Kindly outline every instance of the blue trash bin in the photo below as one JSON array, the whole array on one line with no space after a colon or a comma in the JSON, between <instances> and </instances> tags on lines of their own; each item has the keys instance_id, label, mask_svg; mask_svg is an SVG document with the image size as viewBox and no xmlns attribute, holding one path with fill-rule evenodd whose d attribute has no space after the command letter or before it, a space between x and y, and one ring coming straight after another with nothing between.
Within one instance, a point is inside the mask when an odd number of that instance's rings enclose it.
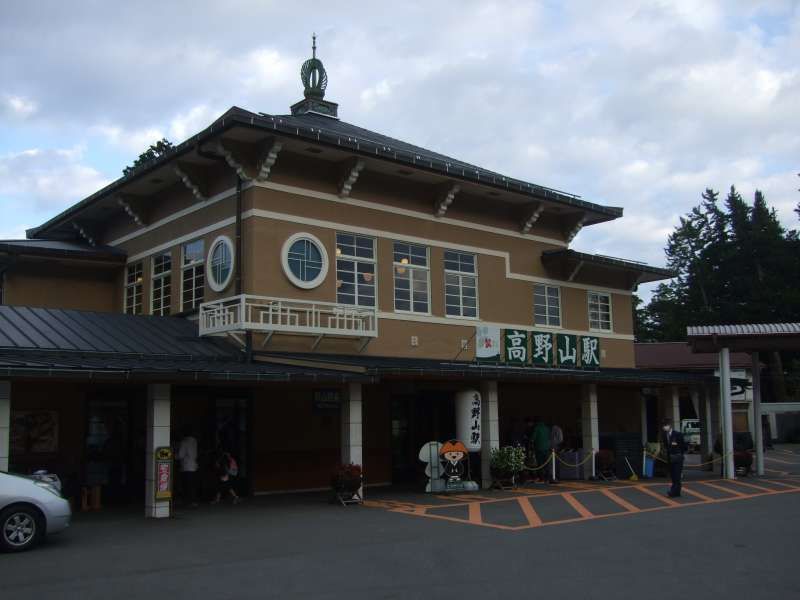
<instances>
[{"instance_id":1,"label":"blue trash bin","mask_svg":"<svg viewBox=\"0 0 800 600\"><path fill-rule=\"evenodd\" d=\"M644 472L643 476L646 478L652 478L654 474L654 459L648 456L645 459Z\"/></svg>"}]
</instances>

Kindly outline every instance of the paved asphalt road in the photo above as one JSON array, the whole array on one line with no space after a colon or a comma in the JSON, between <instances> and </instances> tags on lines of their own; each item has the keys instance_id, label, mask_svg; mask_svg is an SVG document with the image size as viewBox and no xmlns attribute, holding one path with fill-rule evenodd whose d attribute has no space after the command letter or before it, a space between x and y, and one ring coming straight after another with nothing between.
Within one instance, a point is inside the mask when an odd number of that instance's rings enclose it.
<instances>
[{"instance_id":1,"label":"paved asphalt road","mask_svg":"<svg viewBox=\"0 0 800 600\"><path fill-rule=\"evenodd\" d=\"M238 506L203 507L167 521L148 521L135 514L79 515L71 529L31 553L0 556L0 588L3 598L160 599L287 598L560 598L659 599L800 599L800 491L713 503L514 531L418 517L377 508L332 506L316 495L251 499ZM791 483L800 487L800 479L787 479Z\"/></svg>"}]
</instances>

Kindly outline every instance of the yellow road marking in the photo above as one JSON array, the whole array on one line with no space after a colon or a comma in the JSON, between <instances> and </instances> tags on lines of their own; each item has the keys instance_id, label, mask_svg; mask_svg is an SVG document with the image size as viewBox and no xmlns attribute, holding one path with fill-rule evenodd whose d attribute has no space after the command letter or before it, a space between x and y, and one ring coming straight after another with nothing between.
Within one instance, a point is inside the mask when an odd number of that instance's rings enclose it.
<instances>
[{"instance_id":1,"label":"yellow road marking","mask_svg":"<svg viewBox=\"0 0 800 600\"><path fill-rule=\"evenodd\" d=\"M681 503L674 500L668 497L663 494L658 493L646 486L642 485L635 488L661 501L665 504L671 506L679 506Z\"/></svg>"},{"instance_id":2,"label":"yellow road marking","mask_svg":"<svg viewBox=\"0 0 800 600\"><path fill-rule=\"evenodd\" d=\"M542 521L528 499L529 498L521 497L517 499L520 507L528 522L530 527L537 527L542 525Z\"/></svg>"},{"instance_id":3,"label":"yellow road marking","mask_svg":"<svg viewBox=\"0 0 800 600\"><path fill-rule=\"evenodd\" d=\"M563 497L572 508L575 509L582 518L589 518L595 516L586 508L570 493L564 493Z\"/></svg>"},{"instance_id":4,"label":"yellow road marking","mask_svg":"<svg viewBox=\"0 0 800 600\"><path fill-rule=\"evenodd\" d=\"M640 512L641 509L623 499L616 494L610 490L605 488L601 488L600 492L607 497L620 506L624 508L629 512Z\"/></svg>"}]
</instances>

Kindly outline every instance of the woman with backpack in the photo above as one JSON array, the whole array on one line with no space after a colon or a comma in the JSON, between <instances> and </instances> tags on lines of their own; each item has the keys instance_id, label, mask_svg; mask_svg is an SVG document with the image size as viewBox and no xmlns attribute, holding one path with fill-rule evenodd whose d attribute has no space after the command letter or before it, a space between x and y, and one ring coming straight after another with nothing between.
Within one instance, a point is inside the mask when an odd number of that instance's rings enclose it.
<instances>
[{"instance_id":1,"label":"woman with backpack","mask_svg":"<svg viewBox=\"0 0 800 600\"><path fill-rule=\"evenodd\" d=\"M217 504L222 500L223 496L230 496L233 504L237 504L242 500L237 494L233 486L235 478L238 476L238 465L233 457L230 453L223 451L216 460L215 465L218 481L217 493L211 504Z\"/></svg>"}]
</instances>

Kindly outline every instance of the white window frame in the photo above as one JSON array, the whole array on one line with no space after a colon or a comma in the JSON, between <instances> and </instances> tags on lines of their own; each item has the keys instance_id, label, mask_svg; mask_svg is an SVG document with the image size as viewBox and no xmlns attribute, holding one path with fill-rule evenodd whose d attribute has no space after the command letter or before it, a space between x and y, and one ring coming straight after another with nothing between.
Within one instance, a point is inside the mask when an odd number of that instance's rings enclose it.
<instances>
[{"instance_id":1,"label":"white window frame","mask_svg":"<svg viewBox=\"0 0 800 600\"><path fill-rule=\"evenodd\" d=\"M562 288L558 286L540 283L535 283L533 287L533 325L536 327L542 327L550 329L563 329L563 322L562 307L563 301L561 292ZM550 307L548 289L556 289L558 293L558 325L552 325L548 323L544 324L540 324L536 322L536 286L540 286L544 287L545 307L546 318L549 320L549 311Z\"/></svg>"},{"instance_id":2,"label":"white window frame","mask_svg":"<svg viewBox=\"0 0 800 600\"><path fill-rule=\"evenodd\" d=\"M587 314L589 325L589 330L593 332L609 332L613 331L613 313L612 298L610 293L590 290L587 293ZM608 321L609 325L608 328L604 328L592 327L591 311L592 313L591 305L592 301L591 299L593 294L607 298L608 302Z\"/></svg>"},{"instance_id":3,"label":"white window frame","mask_svg":"<svg viewBox=\"0 0 800 600\"><path fill-rule=\"evenodd\" d=\"M180 282L180 305L181 312L187 312L196 309L205 299L205 242L203 238L198 238L181 244ZM204 277L202 296L198 300L194 293L197 288L196 284L192 286L193 292L193 299L188 307L184 299L185 285L185 280L184 273L190 269L194 270L200 267L200 272ZM203 258L186 264L185 247L198 241L202 242L204 246L203 251ZM196 278L196 270L191 281L195 282Z\"/></svg>"},{"instance_id":4,"label":"white window frame","mask_svg":"<svg viewBox=\"0 0 800 600\"><path fill-rule=\"evenodd\" d=\"M125 314L137 315L144 314L144 297L143 293L144 271L144 262L140 260L126 265L124 286L123 309ZM131 268L138 267L140 271L140 278L132 283L127 282ZM136 305L135 299L136 295L135 288L138 286L140 289L140 309L138 313L135 309ZM133 289L133 310L129 312L128 293L128 289Z\"/></svg>"},{"instance_id":5,"label":"white window frame","mask_svg":"<svg viewBox=\"0 0 800 600\"><path fill-rule=\"evenodd\" d=\"M404 241L394 240L392 244L393 302L394 312L405 314L424 315L431 316L431 303L430 262L430 247ZM397 309L397 268L405 268L410 271L425 272L427 287L427 312L417 311L413 310L414 305L413 292L413 275L409 271L409 310ZM398 262L394 260L395 250L395 244L403 244L410 247L414 246L424 248L425 250L426 262L425 266L415 265L409 263Z\"/></svg>"},{"instance_id":6,"label":"white window frame","mask_svg":"<svg viewBox=\"0 0 800 600\"><path fill-rule=\"evenodd\" d=\"M373 308L377 310L378 306L378 279L377 256L377 241L375 237L343 231L336 231L336 279L337 283L336 298L336 303L351 306L366 308ZM349 261L354 263L354 303L344 302L340 301L338 288L340 280L339 275L339 260ZM372 280L374 302L373 306L361 304L359 302L360 295L358 291L358 263L373 265L373 282ZM338 235L348 235L354 237L354 241L358 238L367 239L371 241L372 245L372 258L360 257L346 254L340 249Z\"/></svg>"},{"instance_id":7,"label":"white window frame","mask_svg":"<svg viewBox=\"0 0 800 600\"><path fill-rule=\"evenodd\" d=\"M156 254L150 258L151 271L150 314L161 316L167 316L171 314L172 291L173 284L172 277L172 257L171 250ZM155 263L156 259L163 256L169 256L170 260L170 269L157 274L155 271L156 265ZM161 282L160 291L160 300L161 308L157 313L154 308L157 290L156 285L157 280ZM165 297L169 299L165 308L164 300L165 296L164 291L164 284L163 280L169 278L170 293Z\"/></svg>"},{"instance_id":8,"label":"white window frame","mask_svg":"<svg viewBox=\"0 0 800 600\"><path fill-rule=\"evenodd\" d=\"M327 275L329 268L329 261L327 251L324 245L319 238L309 233L303 232L291 235L284 243L281 252L281 262L284 273L291 283L297 287L303 289L312 289L317 287L323 283ZM317 246L321 256L321 268L319 273L314 279L307 281L302 280L293 273L289 264L289 251L293 244L302 240L307 240Z\"/></svg>"},{"instance_id":9,"label":"white window frame","mask_svg":"<svg viewBox=\"0 0 800 600\"><path fill-rule=\"evenodd\" d=\"M233 243L229 237L224 235L219 235L212 243L209 248L206 258L206 280L210 288L215 292L222 292L229 286L233 278L236 266L236 258ZM230 269L226 278L222 281L217 281L214 272L213 256L215 249L221 244L226 246L230 257Z\"/></svg>"},{"instance_id":10,"label":"white window frame","mask_svg":"<svg viewBox=\"0 0 800 600\"><path fill-rule=\"evenodd\" d=\"M443 262L444 266L444 311L447 318L476 320L480 319L479 300L478 258L476 254L457 250L445 249ZM454 276L458 278L459 297L459 315L454 315L448 314L447 293L447 279L448 275ZM446 257L448 252L460 255L469 256L473 258L474 272L469 272L465 271L448 269L446 265L448 261ZM474 279L475 297L475 316L464 315L464 300L463 289L464 287L463 278L468 277Z\"/></svg>"}]
</instances>

